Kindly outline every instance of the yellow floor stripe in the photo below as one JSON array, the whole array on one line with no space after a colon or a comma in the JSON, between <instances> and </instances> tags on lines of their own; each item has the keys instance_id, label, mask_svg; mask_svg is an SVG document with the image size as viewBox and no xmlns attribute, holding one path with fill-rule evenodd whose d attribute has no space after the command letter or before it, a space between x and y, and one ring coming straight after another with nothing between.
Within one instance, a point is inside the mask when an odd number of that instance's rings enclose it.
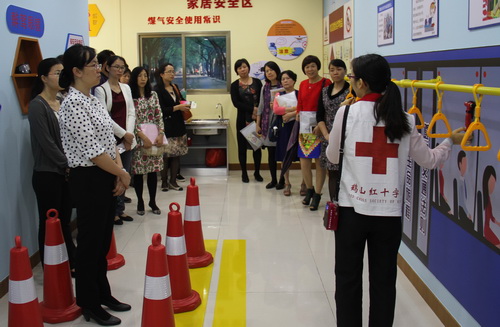
<instances>
[{"instance_id":1,"label":"yellow floor stripe","mask_svg":"<svg viewBox=\"0 0 500 327\"><path fill-rule=\"evenodd\" d=\"M193 311L183 313L175 314L175 319L176 327L201 327L203 326L209 292L213 268L214 264L212 264L207 267L192 269L189 270L191 283L191 288L199 293L202 301L200 306ZM205 249L215 257L217 245L217 240L205 240Z\"/></svg>"},{"instance_id":2,"label":"yellow floor stripe","mask_svg":"<svg viewBox=\"0 0 500 327\"><path fill-rule=\"evenodd\" d=\"M220 273L216 299L213 324L212 327L246 327L246 240L224 240L223 245L220 268Z\"/></svg>"}]
</instances>

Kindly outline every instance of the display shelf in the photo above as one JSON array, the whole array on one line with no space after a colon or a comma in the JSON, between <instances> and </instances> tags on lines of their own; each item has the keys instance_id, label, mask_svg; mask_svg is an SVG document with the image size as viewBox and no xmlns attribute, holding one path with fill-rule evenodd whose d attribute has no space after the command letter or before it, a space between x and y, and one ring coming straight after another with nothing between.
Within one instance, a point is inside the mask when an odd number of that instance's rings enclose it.
<instances>
[{"instance_id":1,"label":"display shelf","mask_svg":"<svg viewBox=\"0 0 500 327\"><path fill-rule=\"evenodd\" d=\"M14 86L23 115L28 113L28 106L31 99L31 94L33 86L37 76L37 71L39 63L42 61L42 56L39 44L37 39L19 37L13 64L11 77L12 76ZM22 64L28 64L30 67L31 73L27 74L22 74L16 73L16 67Z\"/></svg>"}]
</instances>

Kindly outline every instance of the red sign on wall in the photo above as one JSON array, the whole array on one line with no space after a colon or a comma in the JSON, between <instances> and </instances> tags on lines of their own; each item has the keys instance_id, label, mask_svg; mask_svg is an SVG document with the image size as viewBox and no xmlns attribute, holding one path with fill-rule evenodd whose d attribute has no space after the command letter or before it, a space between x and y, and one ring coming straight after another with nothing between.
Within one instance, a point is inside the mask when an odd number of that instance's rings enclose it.
<instances>
[{"instance_id":1,"label":"red sign on wall","mask_svg":"<svg viewBox=\"0 0 500 327\"><path fill-rule=\"evenodd\" d=\"M329 16L329 43L332 43L344 40L344 20L343 22L344 11L343 6L332 12Z\"/></svg>"},{"instance_id":2,"label":"red sign on wall","mask_svg":"<svg viewBox=\"0 0 500 327\"><path fill-rule=\"evenodd\" d=\"M217 24L221 23L220 16L216 15L208 15L206 16L187 16L183 17L179 16L175 17L171 16L163 17L162 16L158 17L152 16L148 17L148 25L154 25L158 24L167 25L179 25L183 24L187 25L194 24Z\"/></svg>"},{"instance_id":3,"label":"red sign on wall","mask_svg":"<svg viewBox=\"0 0 500 327\"><path fill-rule=\"evenodd\" d=\"M187 9L212 9L233 8L253 8L252 0L187 0Z\"/></svg>"}]
</instances>

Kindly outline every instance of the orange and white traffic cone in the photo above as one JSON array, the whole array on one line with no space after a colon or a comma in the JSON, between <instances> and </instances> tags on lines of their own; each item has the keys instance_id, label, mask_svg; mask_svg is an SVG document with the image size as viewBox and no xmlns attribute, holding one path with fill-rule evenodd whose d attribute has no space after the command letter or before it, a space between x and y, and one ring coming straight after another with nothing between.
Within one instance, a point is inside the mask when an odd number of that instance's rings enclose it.
<instances>
[{"instance_id":1,"label":"orange and white traffic cone","mask_svg":"<svg viewBox=\"0 0 500 327\"><path fill-rule=\"evenodd\" d=\"M76 300L74 296L67 251L64 238L63 238L61 226L57 210L51 208L47 213L45 241L44 262L44 300L40 303L43 320L45 322L54 324L73 320L81 315L81 309L76 304Z\"/></svg>"},{"instance_id":2,"label":"orange and white traffic cone","mask_svg":"<svg viewBox=\"0 0 500 327\"><path fill-rule=\"evenodd\" d=\"M189 268L196 268L205 267L209 265L213 262L213 258L212 254L206 251L205 248L202 229L200 208L199 195L199 189L197 185L195 185L195 178L191 177L190 184L187 188L184 221L184 230L186 242L188 264Z\"/></svg>"},{"instance_id":3,"label":"orange and white traffic cone","mask_svg":"<svg viewBox=\"0 0 500 327\"><path fill-rule=\"evenodd\" d=\"M106 257L108 265L107 269L110 270L115 270L125 265L125 260L122 254L117 253L116 243L114 235L114 231L112 234L112 238L110 246L110 248Z\"/></svg>"},{"instance_id":4,"label":"orange and white traffic cone","mask_svg":"<svg viewBox=\"0 0 500 327\"><path fill-rule=\"evenodd\" d=\"M8 323L8 327L44 327L35 287L27 248L22 246L21 240L21 236L15 236L15 247L10 250L9 296Z\"/></svg>"},{"instance_id":5,"label":"orange and white traffic cone","mask_svg":"<svg viewBox=\"0 0 500 327\"><path fill-rule=\"evenodd\" d=\"M170 211L168 215L166 245L166 251L168 263L170 270L174 314L193 310L201 304L201 299L198 293L191 289L190 276L187 262L186 247L182 223L182 216L179 211L180 205L174 202L170 204ZM174 212L174 206L177 207Z\"/></svg>"},{"instance_id":6,"label":"orange and white traffic cone","mask_svg":"<svg viewBox=\"0 0 500 327\"><path fill-rule=\"evenodd\" d=\"M175 327L174 314L172 304L172 294L169 275L165 246L161 244L161 234L155 233L152 238L152 244L148 248L148 254L146 268L142 317L142 327Z\"/></svg>"}]
</instances>

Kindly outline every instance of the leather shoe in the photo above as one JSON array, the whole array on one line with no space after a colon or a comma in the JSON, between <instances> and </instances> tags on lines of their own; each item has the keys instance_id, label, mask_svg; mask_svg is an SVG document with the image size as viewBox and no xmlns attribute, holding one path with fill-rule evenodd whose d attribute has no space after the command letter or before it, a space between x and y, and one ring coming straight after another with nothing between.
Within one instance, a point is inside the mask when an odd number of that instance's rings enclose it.
<instances>
[{"instance_id":1,"label":"leather shoe","mask_svg":"<svg viewBox=\"0 0 500 327\"><path fill-rule=\"evenodd\" d=\"M124 221L131 221L135 220L131 217L125 214L124 214L120 216L119 215L120 219L122 219Z\"/></svg>"},{"instance_id":2,"label":"leather shoe","mask_svg":"<svg viewBox=\"0 0 500 327\"><path fill-rule=\"evenodd\" d=\"M98 324L104 326L112 326L121 324L121 320L115 316L111 315L101 307L98 308L93 310L91 309L86 308L82 308L82 314L87 322L92 318Z\"/></svg>"},{"instance_id":3,"label":"leather shoe","mask_svg":"<svg viewBox=\"0 0 500 327\"><path fill-rule=\"evenodd\" d=\"M132 202L131 198L124 196L124 203L131 203Z\"/></svg>"},{"instance_id":4,"label":"leather shoe","mask_svg":"<svg viewBox=\"0 0 500 327\"><path fill-rule=\"evenodd\" d=\"M102 305L106 306L110 309L114 311L120 312L127 311L131 310L131 306L128 304L120 302L114 298L113 298L109 300L102 300L101 303Z\"/></svg>"}]
</instances>

